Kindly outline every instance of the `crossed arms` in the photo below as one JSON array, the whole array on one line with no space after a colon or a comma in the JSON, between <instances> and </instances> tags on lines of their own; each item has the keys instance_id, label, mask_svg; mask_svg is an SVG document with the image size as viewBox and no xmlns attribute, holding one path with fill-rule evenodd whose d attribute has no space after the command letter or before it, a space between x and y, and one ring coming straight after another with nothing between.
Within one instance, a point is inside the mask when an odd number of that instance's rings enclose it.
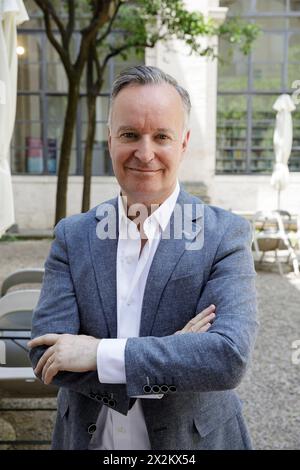
<instances>
[{"instance_id":1,"label":"crossed arms","mask_svg":"<svg viewBox=\"0 0 300 470\"><path fill-rule=\"evenodd\" d=\"M35 338L27 344L31 348L42 346L48 346L47 350L39 360L37 365L34 371L37 376L41 376L43 381L47 386L51 383L53 379L60 371L79 372L87 372L97 370L97 349L101 340L88 335L52 334L47 334ZM215 306L211 305L198 314L186 324L182 330L175 332L175 334L196 333L202 333L208 331L215 316Z\"/></svg>"},{"instance_id":2,"label":"crossed arms","mask_svg":"<svg viewBox=\"0 0 300 470\"><path fill-rule=\"evenodd\" d=\"M219 245L209 279L205 286L197 306L197 311L203 313L196 318L196 327L189 322L181 332L186 333L162 337L128 338L125 351L126 386L110 385L110 389L130 396L141 395L146 377L156 377L158 382L171 375L176 381L178 391L193 390L204 391L229 389L237 386L244 373L254 341L256 326L255 275L250 247L250 231L249 224L239 217L233 224L229 221ZM96 370L96 352L100 339L78 334L80 322L73 282L71 277L64 231L64 220L56 226L56 238L45 266L46 270L44 283L40 301L35 314L33 333L35 339L29 344L32 349L30 353L31 359L36 372L45 382L67 387L89 396L91 390L101 390L104 384L100 384ZM211 304L216 305L216 318L211 329L209 324L214 312L202 312ZM51 290L53 299L61 298L61 311L58 313L50 296L42 294ZM199 331L204 328L210 329L206 332ZM62 279L64 287L63 292L61 285Z\"/></svg>"}]
</instances>

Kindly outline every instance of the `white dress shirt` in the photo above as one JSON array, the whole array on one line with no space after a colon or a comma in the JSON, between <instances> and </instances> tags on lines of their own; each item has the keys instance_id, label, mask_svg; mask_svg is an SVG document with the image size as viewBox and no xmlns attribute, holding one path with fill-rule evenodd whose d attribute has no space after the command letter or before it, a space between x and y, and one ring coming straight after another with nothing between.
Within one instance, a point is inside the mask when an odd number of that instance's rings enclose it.
<instances>
[{"instance_id":1,"label":"white dress shirt","mask_svg":"<svg viewBox=\"0 0 300 470\"><path fill-rule=\"evenodd\" d=\"M102 339L99 344L97 352L97 364L98 376L101 383L126 384L125 361L125 349L127 338L139 336L142 305L145 287L149 271L162 234L168 223L175 206L180 189L178 181L175 190L145 221L143 226L147 241L141 253L141 239L140 234L135 223L128 219L121 196L118 197L119 220L119 236L117 254L117 339ZM132 407L125 416L104 405L97 419L97 427L90 442L89 449L110 450L147 450L151 448L141 403L141 399L137 399ZM142 399L160 398L164 395L146 395Z\"/></svg>"}]
</instances>

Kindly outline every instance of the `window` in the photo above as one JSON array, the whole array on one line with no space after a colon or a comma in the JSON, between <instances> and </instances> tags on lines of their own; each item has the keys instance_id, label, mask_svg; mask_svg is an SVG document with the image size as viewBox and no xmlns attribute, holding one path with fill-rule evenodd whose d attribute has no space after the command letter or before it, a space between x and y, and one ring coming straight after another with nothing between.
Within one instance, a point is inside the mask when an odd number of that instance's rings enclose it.
<instances>
[{"instance_id":1,"label":"window","mask_svg":"<svg viewBox=\"0 0 300 470\"><path fill-rule=\"evenodd\" d=\"M45 32L42 18L39 10L31 0L26 5L30 15L30 21L24 23L18 31L18 44L24 48L24 54L19 56L18 79L18 90L15 129L11 146L11 165L13 174L56 174L58 168L64 121L67 103L67 93L68 85L66 75L58 54L49 42ZM118 57L111 59L106 68L103 86L97 101L97 118L92 171L92 175L113 175L108 151L106 126L108 114L109 96L113 80L121 68L143 62L143 58L138 58L133 54L128 57L126 62ZM85 73L84 72L80 89L80 99L74 133L69 175L82 175L87 126ZM75 55L79 47L80 33L74 37L71 47Z\"/></svg>"},{"instance_id":2,"label":"window","mask_svg":"<svg viewBox=\"0 0 300 470\"><path fill-rule=\"evenodd\" d=\"M278 96L283 93L292 94L292 85L295 80L300 80L300 0L249 0L245 1L224 0L219 3L229 8L228 16L238 16L244 20L259 25L261 32L259 37L256 41L249 56L243 56L237 49L229 54L229 45L221 39L219 52L221 59L218 66L217 158L216 165L216 173L271 173L275 157L273 149L273 136L276 114L272 107ZM300 105L293 113L294 138L292 152L289 161L289 167L291 171L300 171Z\"/></svg>"}]
</instances>

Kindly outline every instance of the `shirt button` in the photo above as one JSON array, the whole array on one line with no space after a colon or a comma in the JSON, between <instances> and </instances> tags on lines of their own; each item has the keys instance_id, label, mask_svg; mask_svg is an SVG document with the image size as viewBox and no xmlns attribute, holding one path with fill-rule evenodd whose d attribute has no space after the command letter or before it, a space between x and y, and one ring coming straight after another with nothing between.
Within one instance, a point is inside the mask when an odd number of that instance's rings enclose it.
<instances>
[{"instance_id":1,"label":"shirt button","mask_svg":"<svg viewBox=\"0 0 300 470\"><path fill-rule=\"evenodd\" d=\"M95 432L97 428L96 424L91 424L90 426L89 424L88 430L87 430L89 434L93 434Z\"/></svg>"}]
</instances>

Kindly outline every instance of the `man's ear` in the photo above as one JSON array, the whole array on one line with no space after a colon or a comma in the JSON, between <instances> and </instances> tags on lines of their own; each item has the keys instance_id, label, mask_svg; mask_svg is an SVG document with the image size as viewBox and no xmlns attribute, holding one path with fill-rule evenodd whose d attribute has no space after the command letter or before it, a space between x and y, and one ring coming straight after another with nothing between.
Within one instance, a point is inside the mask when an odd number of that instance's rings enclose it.
<instances>
[{"instance_id":1,"label":"man's ear","mask_svg":"<svg viewBox=\"0 0 300 470\"><path fill-rule=\"evenodd\" d=\"M185 134L182 144L182 150L184 154L187 148L190 137L190 130L188 130Z\"/></svg>"}]
</instances>

